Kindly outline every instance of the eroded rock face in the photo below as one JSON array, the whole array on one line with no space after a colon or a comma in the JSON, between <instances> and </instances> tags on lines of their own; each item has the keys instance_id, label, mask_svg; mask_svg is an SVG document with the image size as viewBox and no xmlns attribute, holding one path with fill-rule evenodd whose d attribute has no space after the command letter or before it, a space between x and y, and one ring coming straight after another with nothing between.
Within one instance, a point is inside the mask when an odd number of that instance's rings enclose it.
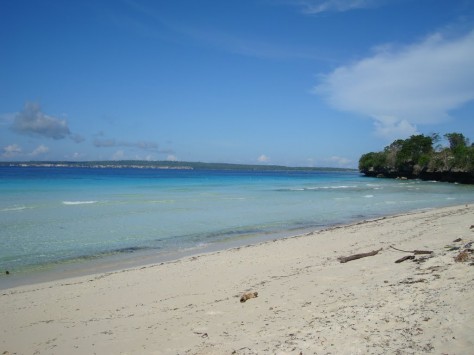
<instances>
[{"instance_id":1,"label":"eroded rock face","mask_svg":"<svg viewBox=\"0 0 474 355\"><path fill-rule=\"evenodd\" d=\"M428 180L456 183L469 184L474 184L474 174L469 172L461 171L434 171L426 169L421 169L417 166L413 166L412 169L407 169L406 166L403 170L387 169L376 169L360 170L364 175L372 177L389 178L400 178Z\"/></svg>"}]
</instances>

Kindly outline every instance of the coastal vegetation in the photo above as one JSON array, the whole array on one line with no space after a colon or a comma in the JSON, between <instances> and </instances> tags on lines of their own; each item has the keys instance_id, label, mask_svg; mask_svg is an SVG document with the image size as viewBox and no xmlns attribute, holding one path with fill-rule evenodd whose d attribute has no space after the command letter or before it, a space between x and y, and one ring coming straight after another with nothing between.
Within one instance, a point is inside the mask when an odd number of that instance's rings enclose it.
<instances>
[{"instance_id":1,"label":"coastal vegetation","mask_svg":"<svg viewBox=\"0 0 474 355\"><path fill-rule=\"evenodd\" d=\"M431 180L474 184L474 144L469 144L469 139L460 133L448 133L441 137L438 133L430 136L420 135L413 135L407 139L397 139L382 151L363 154L359 161L359 171L368 176L399 178ZM442 138L446 139L445 144L441 144Z\"/></svg>"}]
</instances>

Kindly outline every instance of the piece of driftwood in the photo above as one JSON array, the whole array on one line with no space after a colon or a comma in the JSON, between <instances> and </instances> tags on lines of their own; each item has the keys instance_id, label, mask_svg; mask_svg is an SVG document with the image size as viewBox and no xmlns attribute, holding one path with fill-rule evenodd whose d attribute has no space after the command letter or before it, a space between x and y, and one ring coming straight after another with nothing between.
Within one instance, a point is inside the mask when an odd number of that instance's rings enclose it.
<instances>
[{"instance_id":1,"label":"piece of driftwood","mask_svg":"<svg viewBox=\"0 0 474 355\"><path fill-rule=\"evenodd\" d=\"M404 250L399 249L392 246L389 246L393 249L399 251L408 253L412 253L416 255L425 254L432 254L433 252L434 251L417 250L410 251Z\"/></svg>"},{"instance_id":2,"label":"piece of driftwood","mask_svg":"<svg viewBox=\"0 0 474 355\"><path fill-rule=\"evenodd\" d=\"M258 292L247 292L242 295L240 299L240 302L243 303L252 298L254 298L258 297Z\"/></svg>"},{"instance_id":3,"label":"piece of driftwood","mask_svg":"<svg viewBox=\"0 0 474 355\"><path fill-rule=\"evenodd\" d=\"M373 256L379 253L382 249L381 247L379 250L375 250L370 252L357 254L345 257L339 257L338 259L341 263L345 263L349 261L355 260L366 257L371 256Z\"/></svg>"},{"instance_id":4,"label":"piece of driftwood","mask_svg":"<svg viewBox=\"0 0 474 355\"><path fill-rule=\"evenodd\" d=\"M400 263L407 260L411 260L415 259L415 256L413 255L407 255L409 256L405 256L395 261L395 263Z\"/></svg>"},{"instance_id":5,"label":"piece of driftwood","mask_svg":"<svg viewBox=\"0 0 474 355\"><path fill-rule=\"evenodd\" d=\"M415 280L411 278L409 278L405 280L398 282L401 284L406 284L423 283L427 281L428 280L421 278L422 279L417 279Z\"/></svg>"}]
</instances>

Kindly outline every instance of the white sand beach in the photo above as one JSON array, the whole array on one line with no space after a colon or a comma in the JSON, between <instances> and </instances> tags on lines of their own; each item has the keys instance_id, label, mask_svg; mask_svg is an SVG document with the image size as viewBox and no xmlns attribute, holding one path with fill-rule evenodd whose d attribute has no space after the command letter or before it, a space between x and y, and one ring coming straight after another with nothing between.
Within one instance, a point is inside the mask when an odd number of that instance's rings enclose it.
<instances>
[{"instance_id":1,"label":"white sand beach","mask_svg":"<svg viewBox=\"0 0 474 355\"><path fill-rule=\"evenodd\" d=\"M474 205L463 205L366 221L275 241L180 259L176 261L113 272L0 290L0 354L422 354L468 354L474 352L474 253L466 252L466 261L456 262L455 258L462 250L473 248L468 243L474 240ZM379 254L343 263L337 258L380 249ZM258 292L258 296L241 303L240 296L247 291ZM395 250L391 246L405 251L424 250L433 254L417 254ZM394 263L403 256L415 256L414 260Z\"/></svg>"}]
</instances>

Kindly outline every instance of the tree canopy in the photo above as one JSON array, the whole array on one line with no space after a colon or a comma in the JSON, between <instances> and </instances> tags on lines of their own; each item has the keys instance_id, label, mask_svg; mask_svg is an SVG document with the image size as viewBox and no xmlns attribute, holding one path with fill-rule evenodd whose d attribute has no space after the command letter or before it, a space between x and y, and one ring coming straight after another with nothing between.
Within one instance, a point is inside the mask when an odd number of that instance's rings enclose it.
<instances>
[{"instance_id":1,"label":"tree canopy","mask_svg":"<svg viewBox=\"0 0 474 355\"><path fill-rule=\"evenodd\" d=\"M396 140L380 152L371 152L362 155L359 161L359 170L367 175L381 175L389 177L418 177L422 178L425 176L432 178L435 174L447 176L448 173L458 173L470 176L469 179L474 179L474 145L469 145L469 140L462 133L448 133L443 136L446 140L448 144L444 146L439 144L440 138L439 134L434 134L430 136L420 135L413 135L409 138L404 140L400 139Z\"/></svg>"}]
</instances>

